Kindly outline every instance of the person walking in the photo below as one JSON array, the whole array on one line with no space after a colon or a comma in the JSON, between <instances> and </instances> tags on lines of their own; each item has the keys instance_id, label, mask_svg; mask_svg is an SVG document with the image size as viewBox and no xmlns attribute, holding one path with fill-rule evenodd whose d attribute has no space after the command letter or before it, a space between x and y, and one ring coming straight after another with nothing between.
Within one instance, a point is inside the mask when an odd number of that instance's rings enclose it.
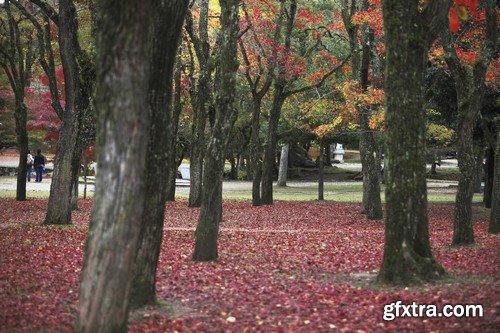
<instances>
[{"instance_id":1,"label":"person walking","mask_svg":"<svg viewBox=\"0 0 500 333\"><path fill-rule=\"evenodd\" d=\"M34 159L31 153L30 154L30 150L28 150L27 159L27 180L29 183L31 179L31 175L33 170Z\"/></svg>"},{"instance_id":2,"label":"person walking","mask_svg":"<svg viewBox=\"0 0 500 333\"><path fill-rule=\"evenodd\" d=\"M36 174L36 178L35 181L37 182L41 182L42 180L42 174L45 168L46 159L45 159L44 155L41 154L41 149L37 149L37 154L34 158L34 165Z\"/></svg>"}]
</instances>

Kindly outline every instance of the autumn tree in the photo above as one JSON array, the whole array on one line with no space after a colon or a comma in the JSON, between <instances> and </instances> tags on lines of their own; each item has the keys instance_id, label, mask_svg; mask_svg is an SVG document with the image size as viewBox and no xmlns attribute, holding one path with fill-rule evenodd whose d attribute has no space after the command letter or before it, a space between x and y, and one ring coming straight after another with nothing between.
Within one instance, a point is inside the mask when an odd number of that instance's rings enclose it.
<instances>
[{"instance_id":1,"label":"autumn tree","mask_svg":"<svg viewBox=\"0 0 500 333\"><path fill-rule=\"evenodd\" d=\"M25 101L25 88L28 84L31 67L33 63L33 57L28 53L33 51L33 40L31 36L23 36L22 31L21 24L23 20L15 16L11 7L11 3L15 4L15 1L8 0L1 6L5 12L6 17L0 19L0 32L3 38L0 44L0 64L7 77L14 95L14 107L15 129L18 147L20 152L17 176L16 199L20 201L26 200L26 184L28 141L27 123L28 117L28 113Z\"/></svg>"},{"instance_id":2,"label":"autumn tree","mask_svg":"<svg viewBox=\"0 0 500 333\"><path fill-rule=\"evenodd\" d=\"M386 60L385 79L387 154L386 183L386 197L387 207L384 252L382 266L378 276L378 283L401 284L406 285L425 280L437 279L444 274L444 270L434 259L431 251L428 230L425 149L425 127L426 123L422 92L424 72L429 48L436 37L445 27L450 1L442 0L435 0L423 5L418 1L403 2L395 0L384 0L383 5L383 12L386 49Z\"/></svg>"},{"instance_id":3,"label":"autumn tree","mask_svg":"<svg viewBox=\"0 0 500 333\"><path fill-rule=\"evenodd\" d=\"M497 33L497 21L496 0L486 0L482 3L486 11L485 38L478 59L470 68L460 60L451 30L458 32L460 19L466 19L467 13L474 17L478 2L473 0L469 1L455 0L455 5L451 8L449 29L443 33L443 47L445 51L445 58L454 80L457 93L459 121L457 133L458 137L457 149L460 174L455 206L453 245L464 245L474 243L474 233L472 225L472 205L474 177L476 168L476 160L474 150L473 133L477 118L481 110L485 91L485 80L488 67L496 53Z\"/></svg>"},{"instance_id":4,"label":"autumn tree","mask_svg":"<svg viewBox=\"0 0 500 333\"><path fill-rule=\"evenodd\" d=\"M158 100L151 98L155 95L153 84L166 81L170 83L172 78L162 75L172 72L176 43L165 45L163 39L178 38L187 5L183 0L166 2L156 1L124 1L102 0L98 5L97 52L97 81L96 106L99 111L97 143L100 171L97 175L95 198L81 279L79 300L75 332L92 332L99 331L125 332L135 264L143 228L148 186L147 174L156 166L148 157L152 133L164 129L151 118L166 107L153 112L152 107L158 107L157 103L168 99L165 91L158 91ZM159 74L157 64L164 64Z\"/></svg>"},{"instance_id":5,"label":"autumn tree","mask_svg":"<svg viewBox=\"0 0 500 333\"><path fill-rule=\"evenodd\" d=\"M215 100L215 117L208 144L203 175L202 201L198 223L195 234L196 238L193 256L193 261L207 261L216 260L218 256L217 243L219 227L222 217L222 180L225 158L225 150L232 126L237 116L234 103L235 93L236 74L239 65L237 59L237 47L239 35L239 0L220 0L221 10L221 26L218 38L220 47L217 54L218 66L215 81L217 94Z\"/></svg>"}]
</instances>

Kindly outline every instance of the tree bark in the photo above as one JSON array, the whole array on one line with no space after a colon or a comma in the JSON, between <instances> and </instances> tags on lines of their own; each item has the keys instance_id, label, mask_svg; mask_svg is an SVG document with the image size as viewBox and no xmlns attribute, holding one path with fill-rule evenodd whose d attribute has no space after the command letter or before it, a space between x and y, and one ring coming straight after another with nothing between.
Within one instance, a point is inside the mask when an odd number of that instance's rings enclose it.
<instances>
[{"instance_id":1,"label":"tree bark","mask_svg":"<svg viewBox=\"0 0 500 333\"><path fill-rule=\"evenodd\" d=\"M209 0L202 0L200 4L200 11L198 27L198 35L195 34L193 26L192 17L188 13L186 24L186 29L189 34L194 47L199 66L199 77L193 98L194 102L193 108L192 143L190 151L190 186L189 199L188 203L189 207L201 207L202 197L204 158L206 151L207 145L205 132L208 115L212 108L212 66L210 63L210 48L208 30L209 6Z\"/></svg>"},{"instance_id":2,"label":"tree bark","mask_svg":"<svg viewBox=\"0 0 500 333\"><path fill-rule=\"evenodd\" d=\"M376 145L374 135L369 126L369 113L370 109L365 107L360 107L360 125L361 129L360 142L360 152L362 165L363 181L363 198L362 205L363 213L366 214L368 219L375 220L382 219L383 215L380 191L380 185L377 165L376 152ZM373 32L370 31L369 26L365 25L363 29L361 65L359 75L361 88L365 93L368 88L368 78L371 50L370 45L374 40Z\"/></svg>"},{"instance_id":3,"label":"tree bark","mask_svg":"<svg viewBox=\"0 0 500 333\"><path fill-rule=\"evenodd\" d=\"M152 42L151 75L149 81L149 105L154 122L150 128L146 165L146 192L149 198L144 201L144 210L131 295L131 307L135 308L154 303L156 299L155 285L156 279L156 271L162 242L167 186L169 179L165 173L165 169L169 165L170 155L176 156L172 148L172 142L175 138L175 134L171 131L174 111L171 106L173 69L175 61L178 42L187 6L184 0L169 1L156 4L154 15L150 19L153 25Z\"/></svg>"},{"instance_id":4,"label":"tree bark","mask_svg":"<svg viewBox=\"0 0 500 333\"><path fill-rule=\"evenodd\" d=\"M203 196L198 223L195 234L196 238L193 256L193 261L209 261L216 260L218 256L217 242L219 226L222 216L222 179L225 160L224 156L229 134L237 115L233 105L235 97L236 73L238 68L237 55L237 45L239 30L239 0L220 0L221 10L221 22L219 64L216 80L218 94L216 99L215 120L205 159L205 168L203 176L203 186L202 190Z\"/></svg>"},{"instance_id":5,"label":"tree bark","mask_svg":"<svg viewBox=\"0 0 500 333\"><path fill-rule=\"evenodd\" d=\"M444 274L444 270L434 259L431 251L428 232L425 149L425 128L426 123L422 92L424 67L426 63L427 52L437 32L431 29L439 30L445 22L449 6L448 1L434 1L420 14L417 9L417 0L412 5L398 0L384 0L383 11L386 46L386 65L385 86L387 142L386 197L387 207L384 252L382 266L377 279L378 283L389 284L406 285L439 278Z\"/></svg>"},{"instance_id":6,"label":"tree bark","mask_svg":"<svg viewBox=\"0 0 500 333\"><path fill-rule=\"evenodd\" d=\"M151 37L156 20L152 20L164 5L156 1L131 1L101 0L99 7L98 51L97 60L98 66L96 104L99 111L97 146L99 172L97 176L95 196L80 285L79 301L75 328L75 332L125 332L135 263L143 221L146 197L147 171L146 163L152 123L150 106L152 77L151 59L156 39ZM182 11L173 12L174 17L163 18L170 23L182 16Z\"/></svg>"},{"instance_id":7,"label":"tree bark","mask_svg":"<svg viewBox=\"0 0 500 333\"><path fill-rule=\"evenodd\" d=\"M181 53L180 49L177 60L177 64L174 76L175 86L173 106L173 116L170 125L169 152L168 156L169 160L167 167L167 177L168 181L167 186L167 193L166 195L167 201L175 201L176 183L178 165L177 162L177 144L180 113L182 112L182 105L181 101L182 95L182 88L181 84L182 76L182 70Z\"/></svg>"},{"instance_id":8,"label":"tree bark","mask_svg":"<svg viewBox=\"0 0 500 333\"><path fill-rule=\"evenodd\" d=\"M489 227L489 233L496 234L500 233L500 130L497 133L497 140L495 153L494 172L494 179L492 185L492 203Z\"/></svg>"},{"instance_id":9,"label":"tree bark","mask_svg":"<svg viewBox=\"0 0 500 333\"><path fill-rule=\"evenodd\" d=\"M455 85L457 92L459 121L458 130L458 147L457 151L460 174L455 204L454 227L452 245L465 245L474 243L474 233L472 223L472 205L474 178L476 163L474 154L473 135L474 127L482 106L485 90L485 77L487 69L496 51L497 22L496 1L488 0L483 3L486 10L486 35L480 59L475 64L471 71L467 70L458 58L450 31L446 30L443 36L443 46L445 50L445 58L455 81Z\"/></svg>"},{"instance_id":10,"label":"tree bark","mask_svg":"<svg viewBox=\"0 0 500 333\"><path fill-rule=\"evenodd\" d=\"M475 159L476 163L475 168L474 183L473 188L474 186L474 193L481 193L482 185L483 171L484 167L483 164L484 154L484 150L482 146L476 146L474 150L475 150Z\"/></svg>"},{"instance_id":11,"label":"tree bark","mask_svg":"<svg viewBox=\"0 0 500 333\"><path fill-rule=\"evenodd\" d=\"M325 140L321 138L320 143L319 156L318 161L319 159L319 165L318 169L319 173L318 182L318 200L323 202L324 198L324 160Z\"/></svg>"},{"instance_id":12,"label":"tree bark","mask_svg":"<svg viewBox=\"0 0 500 333\"><path fill-rule=\"evenodd\" d=\"M288 159L290 147L290 143L287 143L282 146L279 169L278 180L277 185L283 187L287 186L286 185L287 177L288 163Z\"/></svg>"},{"instance_id":13,"label":"tree bark","mask_svg":"<svg viewBox=\"0 0 500 333\"><path fill-rule=\"evenodd\" d=\"M495 149L490 146L487 151L486 155L485 174L485 185L483 199L484 206L487 208L491 208L492 202L492 194L494 178L495 166Z\"/></svg>"},{"instance_id":14,"label":"tree bark","mask_svg":"<svg viewBox=\"0 0 500 333\"><path fill-rule=\"evenodd\" d=\"M62 65L64 70L65 94L65 106L61 121L60 138L57 145L57 151L51 185L47 211L44 222L44 224L71 224L71 192L74 181L75 170L74 159L74 155L78 149L79 117L80 110L78 108L77 104L80 97L80 75L76 56L80 52L77 35L78 27L75 7L72 0L64 0L59 2L59 43Z\"/></svg>"}]
</instances>

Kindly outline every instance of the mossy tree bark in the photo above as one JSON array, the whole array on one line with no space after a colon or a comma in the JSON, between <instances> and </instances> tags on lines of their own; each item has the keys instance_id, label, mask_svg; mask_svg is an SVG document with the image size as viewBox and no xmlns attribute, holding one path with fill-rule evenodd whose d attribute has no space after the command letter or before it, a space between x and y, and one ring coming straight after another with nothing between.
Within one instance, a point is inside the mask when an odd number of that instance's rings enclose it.
<instances>
[{"instance_id":1,"label":"mossy tree bark","mask_svg":"<svg viewBox=\"0 0 500 333\"><path fill-rule=\"evenodd\" d=\"M386 43L386 61L385 84L387 140L386 199L387 205L384 252L382 266L377 279L378 283L405 285L438 278L444 274L444 270L434 259L431 251L428 232L425 149L425 127L426 123L422 92L424 67L426 63L428 49L439 31L445 26L450 1L433 1L420 13L418 9L418 1L402 2L398 0L384 0L383 5L383 12Z\"/></svg>"},{"instance_id":2,"label":"mossy tree bark","mask_svg":"<svg viewBox=\"0 0 500 333\"><path fill-rule=\"evenodd\" d=\"M155 81L151 64L157 40L153 32L159 32L154 26L158 21L155 17L166 5L173 2L101 0L98 7L97 72L96 106L99 113L97 142L99 170L97 176L95 198L81 279L75 332L125 332L134 270L144 216L148 171L151 166L147 164L152 121L150 106L152 101L151 86ZM183 15L180 10L164 21L170 24ZM175 44L170 44L165 52L174 53ZM161 77L162 81L170 82L171 78ZM155 59L160 62L166 59Z\"/></svg>"},{"instance_id":3,"label":"mossy tree bark","mask_svg":"<svg viewBox=\"0 0 500 333\"><path fill-rule=\"evenodd\" d=\"M145 182L147 198L144 202L144 210L131 295L130 306L135 308L154 303L156 299L155 285L156 279L156 272L162 241L166 199L169 179L165 172L171 162L171 155L175 156L172 145L172 136L175 140L175 134L170 130L174 119L173 114L174 110L171 105L173 72L178 42L184 20L187 4L185 0L176 0L167 2L161 2L155 6L155 12L151 18L153 29L151 36L152 41L151 74L149 81L149 107L151 111L152 122L149 134L149 140L147 153Z\"/></svg>"},{"instance_id":4,"label":"mossy tree bark","mask_svg":"<svg viewBox=\"0 0 500 333\"><path fill-rule=\"evenodd\" d=\"M220 0L221 10L221 30L219 35L220 47L218 54L219 66L215 80L217 94L215 102L215 121L212 129L208 147L205 157L205 168L203 176L202 203L198 223L195 234L196 238L193 256L193 261L209 261L216 260L218 256L217 242L219 226L222 216L222 180L225 160L224 156L229 134L237 116L234 106L236 78L236 73L238 68L237 53L237 47L239 31L239 0Z\"/></svg>"},{"instance_id":5,"label":"mossy tree bark","mask_svg":"<svg viewBox=\"0 0 500 333\"><path fill-rule=\"evenodd\" d=\"M497 131L497 139L495 155L494 170L494 179L492 185L492 203L491 210L490 214L489 233L496 234L500 233L500 131Z\"/></svg>"},{"instance_id":6,"label":"mossy tree bark","mask_svg":"<svg viewBox=\"0 0 500 333\"><path fill-rule=\"evenodd\" d=\"M459 118L457 151L460 174L455 203L453 245L465 245L474 243L474 232L472 222L472 200L474 192L474 178L476 166L476 161L474 151L473 133L477 118L482 107L485 90L485 77L487 69L496 51L497 23L496 0L486 0L484 4L486 11L486 35L480 58L470 71L460 61L455 50L451 33L448 28L443 34L443 46L445 50L445 58L454 79L458 102L458 114Z\"/></svg>"}]
</instances>

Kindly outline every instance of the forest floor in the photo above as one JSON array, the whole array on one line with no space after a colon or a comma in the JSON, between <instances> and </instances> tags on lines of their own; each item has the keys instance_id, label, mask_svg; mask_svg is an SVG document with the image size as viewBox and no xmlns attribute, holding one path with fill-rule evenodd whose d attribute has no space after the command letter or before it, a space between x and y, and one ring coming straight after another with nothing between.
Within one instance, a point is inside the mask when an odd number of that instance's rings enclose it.
<instances>
[{"instance_id":1,"label":"forest floor","mask_svg":"<svg viewBox=\"0 0 500 333\"><path fill-rule=\"evenodd\" d=\"M466 247L451 247L453 205L429 205L430 235L434 254L450 276L437 283L405 288L381 287L373 283L382 259L384 235L384 222L370 221L360 214L360 204L331 202L279 202L272 206L252 207L249 202L226 200L219 238L219 261L212 263L193 263L191 259L194 243L194 231L199 210L189 208L184 200L167 204L164 238L157 276L158 305L133 312L129 321L129 332L222 332L260 331L265 332L382 332L390 330L400 332L498 332L500 321L500 272L499 237L487 234L488 211L474 205L474 226L477 245ZM71 332L78 295L78 284L92 201L80 200L80 210L74 213L72 226L41 226L47 206L47 199L32 199L22 202L0 197L0 332ZM483 318L397 318L389 322L383 319L384 306L399 300L406 304L434 304L441 307L447 304L482 304L484 311Z\"/></svg>"}]
</instances>

